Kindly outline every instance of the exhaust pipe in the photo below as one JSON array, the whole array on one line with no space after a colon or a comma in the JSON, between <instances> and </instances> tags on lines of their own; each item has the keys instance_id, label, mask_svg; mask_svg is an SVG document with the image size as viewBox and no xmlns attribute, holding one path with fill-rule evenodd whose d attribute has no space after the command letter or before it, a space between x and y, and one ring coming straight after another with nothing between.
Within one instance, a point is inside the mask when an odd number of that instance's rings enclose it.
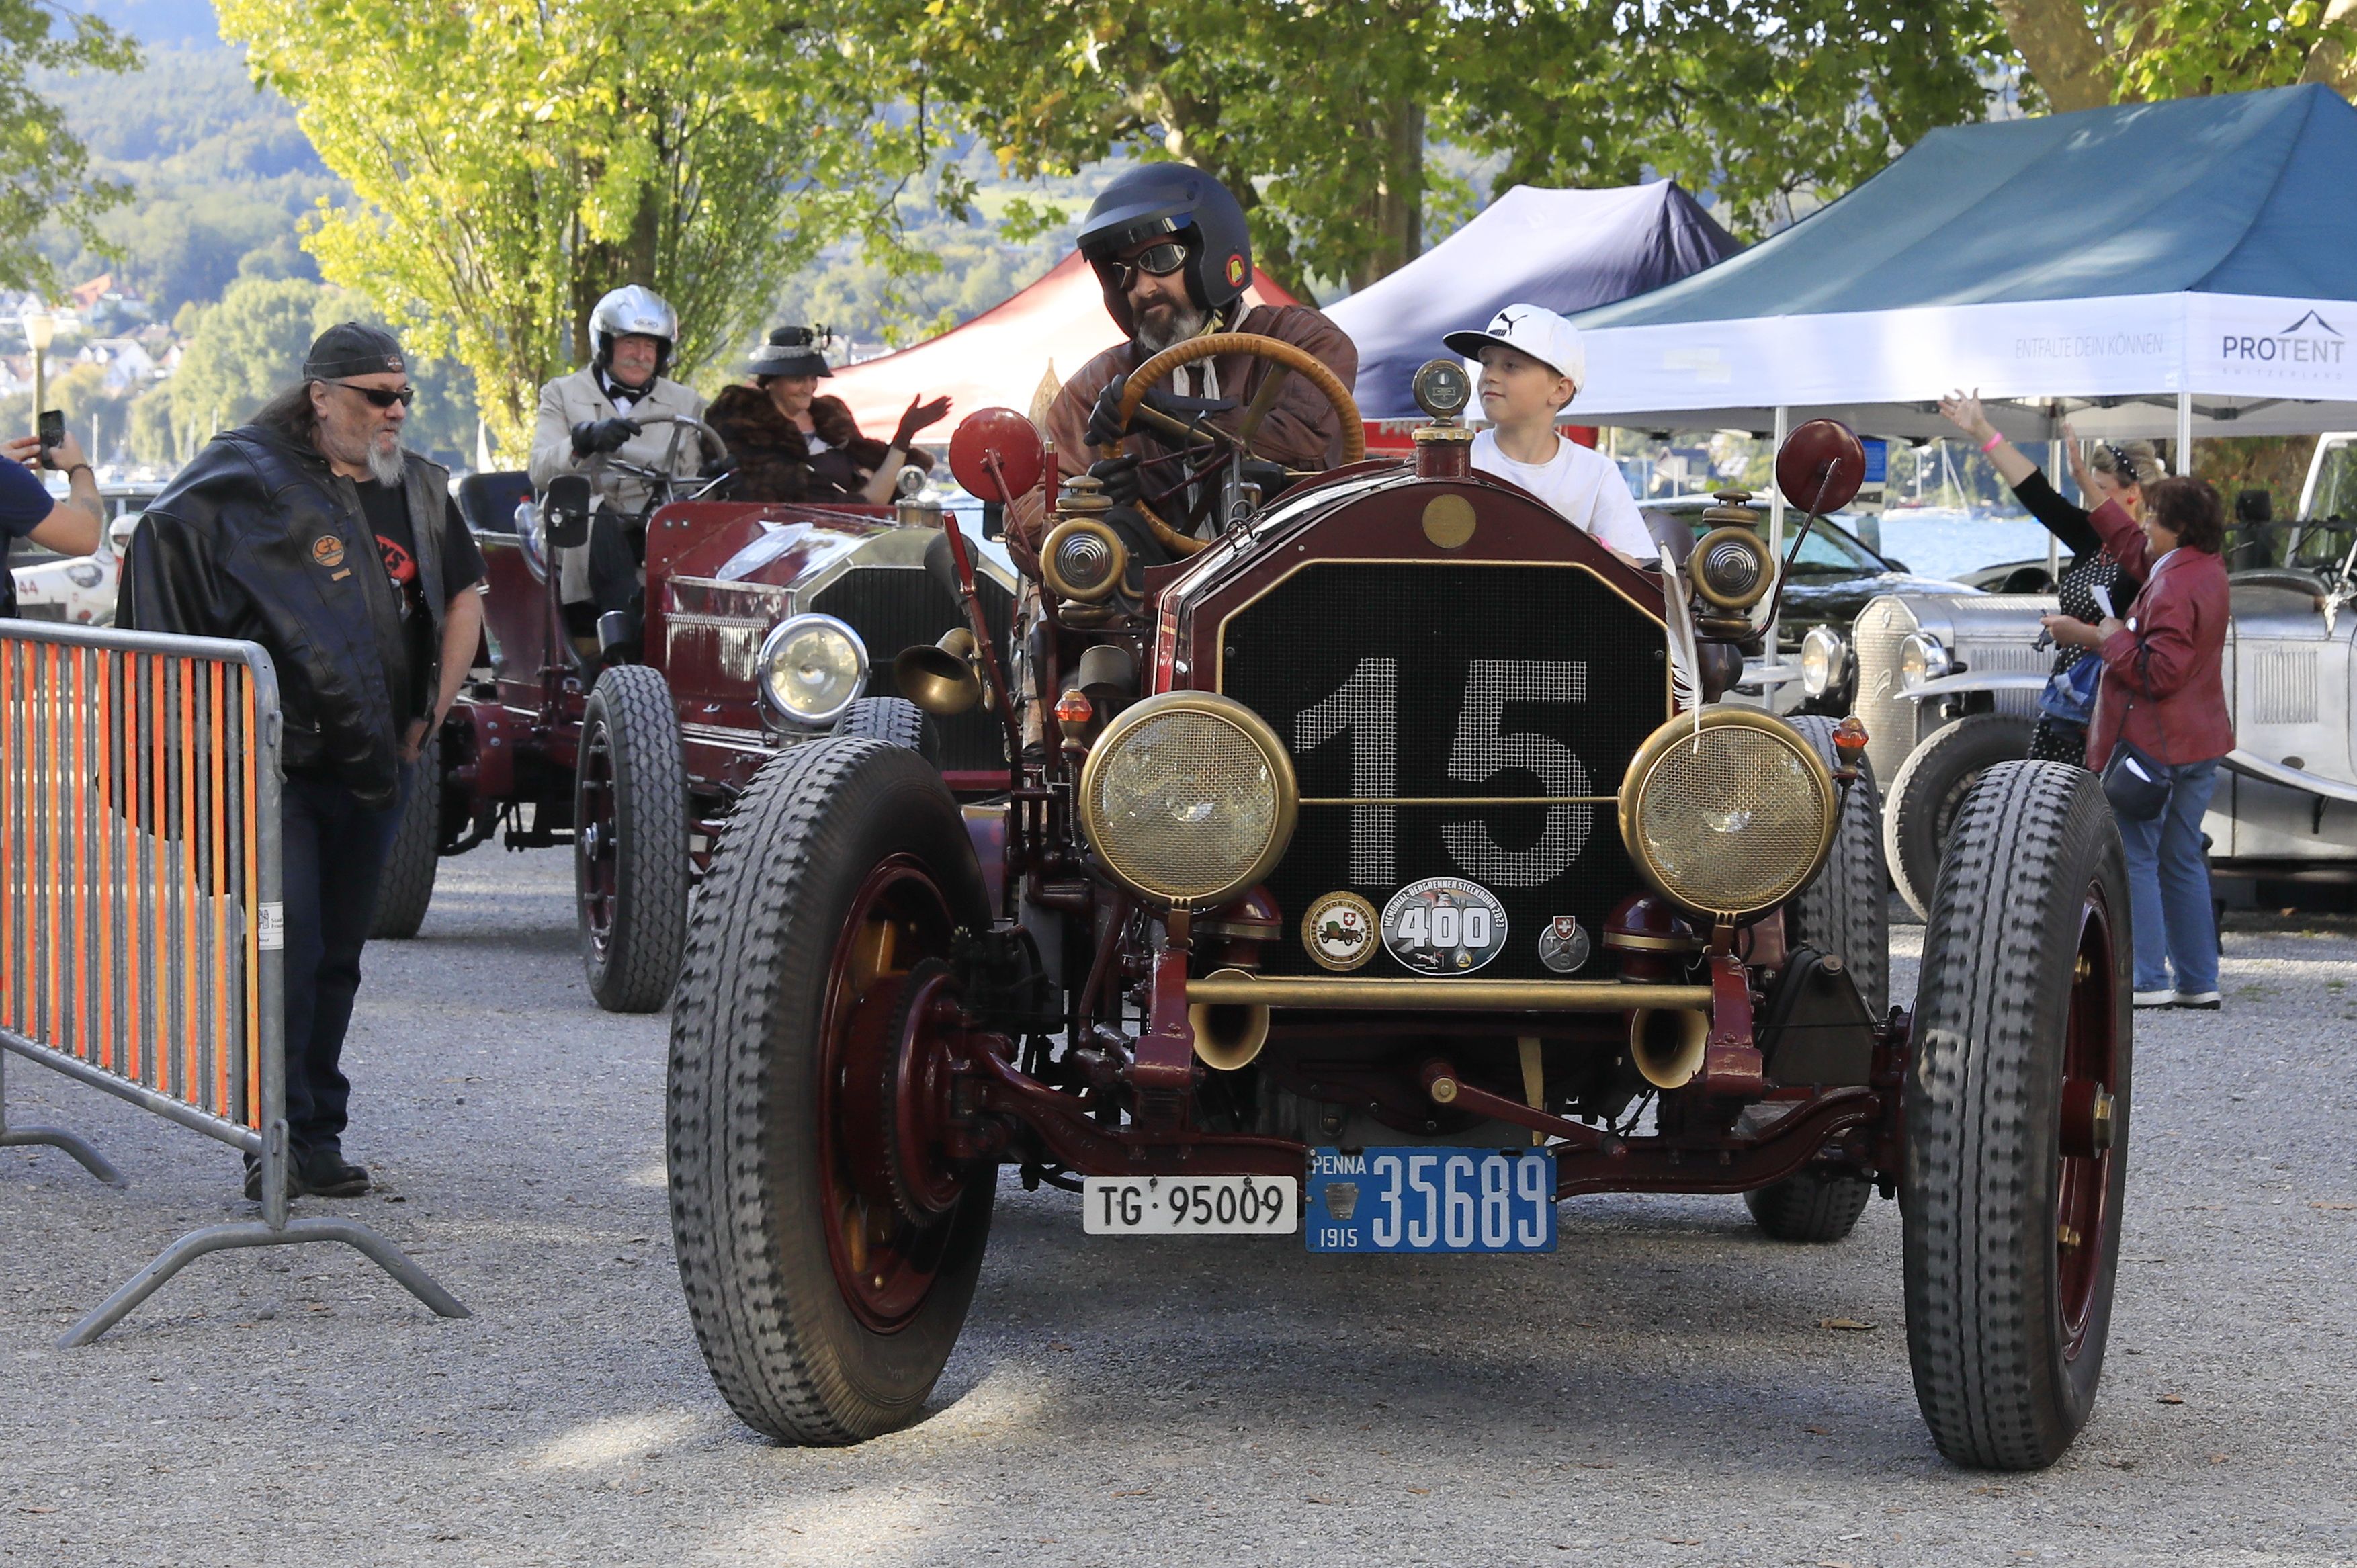
<instances>
[{"instance_id":1,"label":"exhaust pipe","mask_svg":"<svg viewBox=\"0 0 2357 1568\"><path fill-rule=\"evenodd\" d=\"M982 682L974 667L974 638L968 628L952 628L933 645L918 645L903 650L893 660L894 681L904 696L920 710L938 717L951 717L970 711L980 703L983 693Z\"/></svg>"},{"instance_id":2,"label":"exhaust pipe","mask_svg":"<svg viewBox=\"0 0 2357 1568\"><path fill-rule=\"evenodd\" d=\"M1271 1008L1264 1004L1195 1004L1189 1005L1189 1017L1195 1052L1207 1067L1221 1070L1235 1070L1250 1064L1264 1047L1270 1030ZM1209 979L1251 979L1250 972L1228 967L1212 972Z\"/></svg>"},{"instance_id":3,"label":"exhaust pipe","mask_svg":"<svg viewBox=\"0 0 2357 1568\"><path fill-rule=\"evenodd\" d=\"M1638 1009L1631 1016L1630 1046L1631 1060L1646 1081L1663 1090L1679 1089L1693 1079L1703 1067L1709 1024L1706 1015L1696 1009Z\"/></svg>"}]
</instances>

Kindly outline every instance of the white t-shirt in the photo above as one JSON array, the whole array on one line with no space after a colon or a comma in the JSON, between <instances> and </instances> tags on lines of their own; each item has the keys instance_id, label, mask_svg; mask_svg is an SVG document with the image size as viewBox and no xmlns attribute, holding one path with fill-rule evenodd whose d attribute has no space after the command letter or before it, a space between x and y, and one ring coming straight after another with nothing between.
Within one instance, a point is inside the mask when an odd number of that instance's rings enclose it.
<instances>
[{"instance_id":1,"label":"white t-shirt","mask_svg":"<svg viewBox=\"0 0 2357 1568\"><path fill-rule=\"evenodd\" d=\"M1543 499L1577 527L1616 551L1641 561L1657 559L1658 547L1646 528L1618 466L1597 451L1559 436L1555 456L1545 464L1531 465L1509 457L1500 450L1494 429L1484 429L1474 437L1470 459L1472 468L1506 479Z\"/></svg>"}]
</instances>

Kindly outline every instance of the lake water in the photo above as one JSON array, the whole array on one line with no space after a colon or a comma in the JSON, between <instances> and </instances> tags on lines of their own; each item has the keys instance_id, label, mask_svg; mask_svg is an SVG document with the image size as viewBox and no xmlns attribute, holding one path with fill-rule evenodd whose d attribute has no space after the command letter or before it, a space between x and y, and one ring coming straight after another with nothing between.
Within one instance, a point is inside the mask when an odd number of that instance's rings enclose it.
<instances>
[{"instance_id":1,"label":"lake water","mask_svg":"<svg viewBox=\"0 0 2357 1568\"><path fill-rule=\"evenodd\" d=\"M2029 516L1969 510L1927 508L1885 512L1881 523L1882 553L1901 561L1917 575L1951 579L1978 568L2005 562L2044 559L2050 537L2043 527ZM1855 520L1840 520L1855 531Z\"/></svg>"}]
</instances>

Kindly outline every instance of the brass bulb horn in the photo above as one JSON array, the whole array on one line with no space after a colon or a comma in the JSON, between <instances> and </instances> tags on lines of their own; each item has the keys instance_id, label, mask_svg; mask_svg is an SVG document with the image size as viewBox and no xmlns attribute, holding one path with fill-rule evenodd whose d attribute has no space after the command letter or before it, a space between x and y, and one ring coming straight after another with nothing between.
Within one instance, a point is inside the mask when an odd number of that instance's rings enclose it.
<instances>
[{"instance_id":1,"label":"brass bulb horn","mask_svg":"<svg viewBox=\"0 0 2357 1568\"><path fill-rule=\"evenodd\" d=\"M1696 1009L1644 1009L1636 1010L1631 1017L1630 1045L1631 1060L1646 1081L1663 1090L1678 1089L1693 1079L1704 1065L1709 1019Z\"/></svg>"},{"instance_id":2,"label":"brass bulb horn","mask_svg":"<svg viewBox=\"0 0 2357 1568\"><path fill-rule=\"evenodd\" d=\"M902 694L918 708L937 717L952 717L973 710L983 698L983 684L974 666L975 638L968 628L952 628L933 645L916 645L903 650L893 660L894 680Z\"/></svg>"},{"instance_id":3,"label":"brass bulb horn","mask_svg":"<svg viewBox=\"0 0 2357 1568\"><path fill-rule=\"evenodd\" d=\"M1250 1064L1264 1047L1270 1031L1271 1009L1265 1004L1196 1003L1189 1008L1189 1022L1193 1034L1195 1053L1208 1067L1221 1070L1235 1070ZM1210 979L1250 979L1249 972L1232 968L1216 971Z\"/></svg>"}]
</instances>

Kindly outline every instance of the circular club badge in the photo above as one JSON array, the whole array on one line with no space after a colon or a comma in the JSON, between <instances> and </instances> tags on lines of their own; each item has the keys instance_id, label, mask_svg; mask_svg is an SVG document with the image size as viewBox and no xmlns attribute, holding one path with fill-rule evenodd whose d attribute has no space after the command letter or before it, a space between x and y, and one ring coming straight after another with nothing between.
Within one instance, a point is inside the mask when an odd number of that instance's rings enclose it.
<instances>
[{"instance_id":1,"label":"circular club badge","mask_svg":"<svg viewBox=\"0 0 2357 1568\"><path fill-rule=\"evenodd\" d=\"M1362 966L1374 955L1378 914L1367 899L1344 890L1323 895L1312 902L1300 928L1304 946L1314 961L1329 971L1351 971Z\"/></svg>"},{"instance_id":2,"label":"circular club badge","mask_svg":"<svg viewBox=\"0 0 2357 1568\"><path fill-rule=\"evenodd\" d=\"M1380 925L1383 946L1396 961L1415 972L1437 976L1466 974L1481 968L1503 949L1509 926L1502 904L1486 889L1466 879L1443 876L1418 881L1398 891L1385 906Z\"/></svg>"}]
</instances>

